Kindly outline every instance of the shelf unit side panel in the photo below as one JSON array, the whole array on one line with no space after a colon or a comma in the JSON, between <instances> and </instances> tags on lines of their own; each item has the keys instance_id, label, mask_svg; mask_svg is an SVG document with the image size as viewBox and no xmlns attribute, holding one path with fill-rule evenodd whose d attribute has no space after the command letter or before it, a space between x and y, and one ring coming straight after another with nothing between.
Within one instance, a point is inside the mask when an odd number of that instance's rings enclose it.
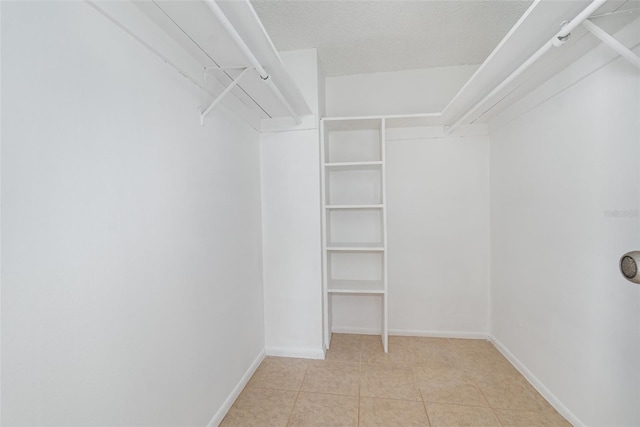
<instances>
[{"instance_id":1,"label":"shelf unit side panel","mask_svg":"<svg viewBox=\"0 0 640 427\"><path fill-rule=\"evenodd\" d=\"M385 242L385 250L382 255L383 259L383 280L384 294L382 298L382 311L381 315L382 319L382 334L383 348L385 352L388 352L388 260L387 231L387 209L383 208L381 218L382 224L383 242ZM386 121L383 117L381 125L381 148L382 170L381 176L382 202L385 207L387 199L386 190Z\"/></svg>"},{"instance_id":2,"label":"shelf unit side panel","mask_svg":"<svg viewBox=\"0 0 640 427\"><path fill-rule=\"evenodd\" d=\"M327 235L330 231L327 224L327 216L326 201L327 187L326 172L324 167L326 151L326 135L324 122L322 122L320 128L320 137L319 144L321 169L321 224L322 246L321 250L322 254L322 284L323 334L323 345L325 349L329 349L331 337L331 300L328 291L328 284L330 267L326 249L327 245Z\"/></svg>"}]
</instances>

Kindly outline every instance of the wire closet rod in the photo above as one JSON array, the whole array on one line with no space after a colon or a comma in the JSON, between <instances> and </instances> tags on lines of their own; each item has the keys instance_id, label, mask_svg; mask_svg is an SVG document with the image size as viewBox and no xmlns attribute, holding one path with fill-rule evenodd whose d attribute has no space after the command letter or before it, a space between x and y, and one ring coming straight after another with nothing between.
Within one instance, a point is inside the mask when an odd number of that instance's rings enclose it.
<instances>
[{"instance_id":1,"label":"wire closet rod","mask_svg":"<svg viewBox=\"0 0 640 427\"><path fill-rule=\"evenodd\" d=\"M214 14L222 26L238 47L252 67L256 70L260 77L272 91L294 119L297 124L301 124L301 120L277 86L273 82L273 80L261 64L228 19L215 0L204 0L208 7Z\"/></svg>"},{"instance_id":2,"label":"wire closet rod","mask_svg":"<svg viewBox=\"0 0 640 427\"><path fill-rule=\"evenodd\" d=\"M566 42L567 38L571 32L588 18L608 0L595 0L573 19L563 26L559 32L557 33L541 47L528 59L499 84L481 100L470 109L454 123L450 126L445 127L447 135L451 133L462 124L467 119L480 107L519 76L548 51L553 47L560 47Z\"/></svg>"}]
</instances>

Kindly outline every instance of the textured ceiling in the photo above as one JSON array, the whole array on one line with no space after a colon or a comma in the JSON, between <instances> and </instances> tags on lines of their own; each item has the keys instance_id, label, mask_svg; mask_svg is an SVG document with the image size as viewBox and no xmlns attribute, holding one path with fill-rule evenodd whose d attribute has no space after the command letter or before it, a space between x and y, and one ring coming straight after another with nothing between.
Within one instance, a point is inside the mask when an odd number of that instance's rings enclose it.
<instances>
[{"instance_id":1,"label":"textured ceiling","mask_svg":"<svg viewBox=\"0 0 640 427\"><path fill-rule=\"evenodd\" d=\"M488 0L464 1L460 0L438 1L365 1L253 0L252 4L278 50L317 48L321 62L327 75L331 76L482 63L530 5L532 0L514 0L500 1Z\"/></svg>"}]
</instances>

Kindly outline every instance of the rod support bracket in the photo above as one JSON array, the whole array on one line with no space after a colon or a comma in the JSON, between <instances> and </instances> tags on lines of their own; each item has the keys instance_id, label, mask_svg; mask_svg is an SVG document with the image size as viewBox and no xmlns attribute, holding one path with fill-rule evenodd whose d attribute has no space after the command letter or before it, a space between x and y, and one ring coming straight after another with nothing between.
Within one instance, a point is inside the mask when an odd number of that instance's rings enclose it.
<instances>
[{"instance_id":1,"label":"rod support bracket","mask_svg":"<svg viewBox=\"0 0 640 427\"><path fill-rule=\"evenodd\" d=\"M205 110L201 112L200 117L201 125L204 126L204 119L223 98L234 88L249 70L254 69L250 67L245 67L242 71L218 96Z\"/></svg>"},{"instance_id":2,"label":"rod support bracket","mask_svg":"<svg viewBox=\"0 0 640 427\"><path fill-rule=\"evenodd\" d=\"M563 44L567 42L571 35L571 33L567 33L566 35L557 35L552 41L552 45L553 43L554 47L559 47L563 45ZM570 20L566 20L562 22L561 26L561 30L571 22Z\"/></svg>"}]
</instances>

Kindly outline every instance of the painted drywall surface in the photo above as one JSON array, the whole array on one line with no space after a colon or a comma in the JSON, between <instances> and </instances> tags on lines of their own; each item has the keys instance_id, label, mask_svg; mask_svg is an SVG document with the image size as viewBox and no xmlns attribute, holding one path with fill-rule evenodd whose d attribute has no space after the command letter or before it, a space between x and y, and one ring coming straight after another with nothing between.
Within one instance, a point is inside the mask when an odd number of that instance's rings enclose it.
<instances>
[{"instance_id":1,"label":"painted drywall surface","mask_svg":"<svg viewBox=\"0 0 640 427\"><path fill-rule=\"evenodd\" d=\"M477 68L477 65L446 67L344 76L326 78L326 104L327 116L350 116L394 114L430 113L442 111L449 102Z\"/></svg>"},{"instance_id":2,"label":"painted drywall surface","mask_svg":"<svg viewBox=\"0 0 640 427\"><path fill-rule=\"evenodd\" d=\"M326 76L325 71L319 59L318 58L317 65L317 71L318 93L318 113L319 117L326 117Z\"/></svg>"},{"instance_id":3,"label":"painted drywall surface","mask_svg":"<svg viewBox=\"0 0 640 427\"><path fill-rule=\"evenodd\" d=\"M204 99L195 98L192 85L84 2L3 3L2 158L2 425L206 425L264 347L261 253L259 150L257 133L221 110L215 111L201 128L197 108Z\"/></svg>"},{"instance_id":4,"label":"painted drywall surface","mask_svg":"<svg viewBox=\"0 0 640 427\"><path fill-rule=\"evenodd\" d=\"M618 269L619 257L627 251L640 248L638 206L640 195L638 160L640 148L640 83L637 71L622 59L618 59L577 81L581 67L570 67L555 78L570 83L564 90L491 133L492 333L558 400L573 417L573 422L589 425L640 425L640 287L624 280ZM594 58L608 52L602 47L590 54ZM533 92L532 97L545 98Z\"/></svg>"},{"instance_id":5,"label":"painted drywall surface","mask_svg":"<svg viewBox=\"0 0 640 427\"><path fill-rule=\"evenodd\" d=\"M315 358L323 358L322 339L321 231L320 204L319 132L317 128L307 130L265 133L260 136L261 155L262 213L265 322L265 335L267 354ZM318 113L318 67L315 49L281 52L281 58L314 113Z\"/></svg>"},{"instance_id":6,"label":"painted drywall surface","mask_svg":"<svg viewBox=\"0 0 640 427\"><path fill-rule=\"evenodd\" d=\"M387 188L389 327L392 333L413 333L472 336L486 334L488 326L489 252L489 150L487 138L482 136L431 138L387 141ZM372 332L380 331L380 297L333 296L333 330Z\"/></svg>"},{"instance_id":7,"label":"painted drywall surface","mask_svg":"<svg viewBox=\"0 0 640 427\"><path fill-rule=\"evenodd\" d=\"M483 2L431 2L427 1L387 2L360 2L356 1L328 2L323 1L277 2L254 2L255 9L277 47L285 50L315 47L319 49L320 57L326 64L327 74L331 76L435 67L446 65L481 63L489 54L530 5L531 1Z\"/></svg>"},{"instance_id":8,"label":"painted drywall surface","mask_svg":"<svg viewBox=\"0 0 640 427\"><path fill-rule=\"evenodd\" d=\"M322 314L321 255L318 130L261 134L263 235L265 306L265 337L268 354L279 354L303 357L322 357Z\"/></svg>"},{"instance_id":9,"label":"painted drywall surface","mask_svg":"<svg viewBox=\"0 0 640 427\"><path fill-rule=\"evenodd\" d=\"M313 114L317 115L318 113L320 94L319 96L318 71L317 49L305 49L303 50L285 51L279 53L280 57L291 77L299 89L311 110Z\"/></svg>"}]
</instances>

